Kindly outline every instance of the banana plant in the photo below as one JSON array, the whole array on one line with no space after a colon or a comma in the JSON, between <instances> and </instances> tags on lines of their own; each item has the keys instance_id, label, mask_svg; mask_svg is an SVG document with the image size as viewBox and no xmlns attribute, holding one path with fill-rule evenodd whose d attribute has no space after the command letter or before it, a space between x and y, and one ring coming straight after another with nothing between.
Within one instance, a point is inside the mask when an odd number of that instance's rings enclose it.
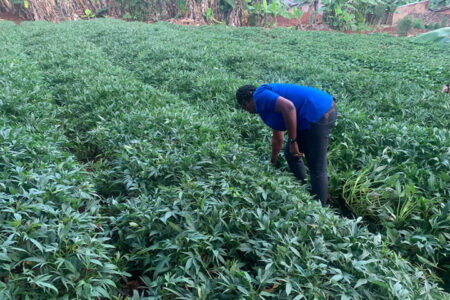
<instances>
[{"instance_id":1,"label":"banana plant","mask_svg":"<svg viewBox=\"0 0 450 300\"><path fill-rule=\"evenodd\" d=\"M27 9L27 7L28 9L30 4L28 0L14 0L12 1L14 4L18 4L23 5L23 7Z\"/></svg>"},{"instance_id":2,"label":"banana plant","mask_svg":"<svg viewBox=\"0 0 450 300\"><path fill-rule=\"evenodd\" d=\"M298 7L295 7L293 10L293 15L294 17L297 21L297 26L300 27L301 27L301 20L304 14L304 11L303 10L299 10Z\"/></svg>"},{"instance_id":3,"label":"banana plant","mask_svg":"<svg viewBox=\"0 0 450 300\"><path fill-rule=\"evenodd\" d=\"M356 29L357 21L354 12L356 10L352 3L347 1L339 0L325 0L323 3L324 7L321 9L324 13L324 17L328 24L334 28L341 30L352 30Z\"/></svg>"},{"instance_id":4,"label":"banana plant","mask_svg":"<svg viewBox=\"0 0 450 300\"><path fill-rule=\"evenodd\" d=\"M376 8L381 6L385 7L390 12L393 6L395 10L396 4L390 6L385 0L364 0L349 2L351 1L337 0L326 0L322 2L324 6L322 9L323 10L325 19L331 27L341 30L354 30L362 26L367 23L367 19L374 15Z\"/></svg>"},{"instance_id":5,"label":"banana plant","mask_svg":"<svg viewBox=\"0 0 450 300\"><path fill-rule=\"evenodd\" d=\"M270 4L267 0L263 0L260 2L257 1L252 3L252 0L247 0L247 7L249 11L256 19L256 23L261 25L268 26L273 26L276 22L276 18L280 15L286 18L292 18L292 14L287 11L286 7L281 0L273 0ZM270 17L270 22L267 17L268 16Z\"/></svg>"},{"instance_id":6,"label":"banana plant","mask_svg":"<svg viewBox=\"0 0 450 300\"><path fill-rule=\"evenodd\" d=\"M202 14L204 15L204 16L208 21L209 22L213 22L218 24L222 24L222 22L218 21L215 17L213 12L211 8L208 8L207 12Z\"/></svg>"}]
</instances>

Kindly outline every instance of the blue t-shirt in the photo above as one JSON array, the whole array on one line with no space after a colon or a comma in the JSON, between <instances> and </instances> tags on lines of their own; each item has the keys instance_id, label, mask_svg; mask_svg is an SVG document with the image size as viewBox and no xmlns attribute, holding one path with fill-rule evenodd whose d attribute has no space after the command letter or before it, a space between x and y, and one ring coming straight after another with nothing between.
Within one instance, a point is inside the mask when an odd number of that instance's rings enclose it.
<instances>
[{"instance_id":1,"label":"blue t-shirt","mask_svg":"<svg viewBox=\"0 0 450 300\"><path fill-rule=\"evenodd\" d=\"M264 123L273 129L281 131L285 131L286 127L281 113L275 112L275 104L279 96L287 99L295 104L297 115L297 130L307 130L310 123L315 123L328 111L332 104L333 97L325 92L315 88L290 84L283 84L273 83L259 86L254 93L253 97L257 111Z\"/></svg>"}]
</instances>

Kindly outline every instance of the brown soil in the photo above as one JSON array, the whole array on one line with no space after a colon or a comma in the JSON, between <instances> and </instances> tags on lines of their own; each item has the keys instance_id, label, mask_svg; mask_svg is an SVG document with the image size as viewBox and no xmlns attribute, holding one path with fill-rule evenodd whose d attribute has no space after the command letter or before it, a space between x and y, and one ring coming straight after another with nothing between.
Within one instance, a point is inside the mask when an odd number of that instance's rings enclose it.
<instances>
[{"instance_id":1,"label":"brown soil","mask_svg":"<svg viewBox=\"0 0 450 300\"><path fill-rule=\"evenodd\" d=\"M11 13L5 12L0 12L0 20L4 20L11 21L17 24L19 24L24 21L26 21L26 20Z\"/></svg>"},{"instance_id":2,"label":"brown soil","mask_svg":"<svg viewBox=\"0 0 450 300\"><path fill-rule=\"evenodd\" d=\"M397 27L395 26L389 26L383 25L385 26L380 26L373 29L373 30L368 31L364 31L356 32L362 34L381 33L385 33L393 35L398 36L397 31ZM408 36L415 36L422 33L427 32L427 30L419 29L411 29L408 34Z\"/></svg>"},{"instance_id":3,"label":"brown soil","mask_svg":"<svg viewBox=\"0 0 450 300\"><path fill-rule=\"evenodd\" d=\"M188 18L174 18L167 20L167 21L173 24L181 25L186 26L195 26L206 25L206 23L202 22L196 22L195 20Z\"/></svg>"},{"instance_id":4,"label":"brown soil","mask_svg":"<svg viewBox=\"0 0 450 300\"><path fill-rule=\"evenodd\" d=\"M319 24L310 24L312 25L307 24L297 25L295 28L299 30L306 31L334 31L331 27L325 24L321 23Z\"/></svg>"}]
</instances>

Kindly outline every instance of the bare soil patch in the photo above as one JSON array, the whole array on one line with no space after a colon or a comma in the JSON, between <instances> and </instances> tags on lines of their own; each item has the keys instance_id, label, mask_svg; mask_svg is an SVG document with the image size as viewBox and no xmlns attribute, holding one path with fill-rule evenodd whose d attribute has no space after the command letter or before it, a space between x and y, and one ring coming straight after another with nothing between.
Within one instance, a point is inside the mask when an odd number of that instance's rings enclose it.
<instances>
[{"instance_id":1,"label":"bare soil patch","mask_svg":"<svg viewBox=\"0 0 450 300\"><path fill-rule=\"evenodd\" d=\"M386 26L381 26L377 27L372 30L356 32L362 34L381 33L385 33L390 34L398 37L397 28L396 26L388 26L384 25ZM415 36L422 33L429 31L427 30L421 29L417 29L413 28L408 32L408 36Z\"/></svg>"},{"instance_id":2,"label":"bare soil patch","mask_svg":"<svg viewBox=\"0 0 450 300\"><path fill-rule=\"evenodd\" d=\"M11 21L17 24L19 24L24 21L26 21L27 20L22 18L18 16L17 16L12 13L6 12L0 12L0 20L4 20Z\"/></svg>"},{"instance_id":3,"label":"bare soil patch","mask_svg":"<svg viewBox=\"0 0 450 300\"><path fill-rule=\"evenodd\" d=\"M181 25L186 26L193 26L208 25L204 22L195 21L194 19L186 18L171 18L173 19L168 19L167 21L173 24Z\"/></svg>"}]
</instances>

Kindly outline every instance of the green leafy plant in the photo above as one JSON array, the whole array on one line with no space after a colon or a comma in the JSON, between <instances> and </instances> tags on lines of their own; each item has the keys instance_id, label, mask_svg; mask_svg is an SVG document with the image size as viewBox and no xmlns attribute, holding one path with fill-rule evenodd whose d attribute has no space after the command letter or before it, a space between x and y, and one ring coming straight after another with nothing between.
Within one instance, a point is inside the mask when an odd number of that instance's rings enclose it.
<instances>
[{"instance_id":1,"label":"green leafy plant","mask_svg":"<svg viewBox=\"0 0 450 300\"><path fill-rule=\"evenodd\" d=\"M431 30L435 30L440 28L440 24L438 23L430 22L427 26L426 24L426 29Z\"/></svg>"},{"instance_id":2,"label":"green leafy plant","mask_svg":"<svg viewBox=\"0 0 450 300\"><path fill-rule=\"evenodd\" d=\"M223 23L219 21L215 18L211 8L208 8L207 12L205 14L204 12L204 16L209 22L213 22L219 24Z\"/></svg>"},{"instance_id":3,"label":"green leafy plant","mask_svg":"<svg viewBox=\"0 0 450 300\"><path fill-rule=\"evenodd\" d=\"M129 14L131 17L130 19L142 21L146 19L146 17L151 11L151 6L149 1L143 0L118 0L116 1L125 13L125 14Z\"/></svg>"},{"instance_id":4,"label":"green leafy plant","mask_svg":"<svg viewBox=\"0 0 450 300\"><path fill-rule=\"evenodd\" d=\"M397 27L397 33L401 36L406 36L413 26L413 22L411 18L407 17L405 17L398 22Z\"/></svg>"},{"instance_id":5,"label":"green leafy plant","mask_svg":"<svg viewBox=\"0 0 450 300\"><path fill-rule=\"evenodd\" d=\"M29 0L12 0L12 3L17 4L24 5L22 6L26 9L28 9L30 4Z\"/></svg>"},{"instance_id":6,"label":"green leafy plant","mask_svg":"<svg viewBox=\"0 0 450 300\"><path fill-rule=\"evenodd\" d=\"M324 4L323 11L326 22L334 28L341 30L355 30L357 27L357 23L358 21L355 14L355 8L351 2L345 1L327 0L322 3Z\"/></svg>"},{"instance_id":7,"label":"green leafy plant","mask_svg":"<svg viewBox=\"0 0 450 300\"><path fill-rule=\"evenodd\" d=\"M442 28L447 27L448 21L448 16L443 16L445 17L442 17L440 24L439 22L440 28Z\"/></svg>"},{"instance_id":8,"label":"green leafy plant","mask_svg":"<svg viewBox=\"0 0 450 300\"><path fill-rule=\"evenodd\" d=\"M450 251L448 232L450 227L448 159L449 119L447 95L434 92L450 74L445 62L449 49L433 45L420 45L388 35L348 35L326 32L302 32L285 29L229 28L222 26L182 27L167 23L148 24L98 19L87 22L66 22L59 24L26 22L20 26L0 21L0 78L5 87L0 90L0 229L0 298L119 298L134 297L215 299L220 298L380 298L413 298L446 299L448 295L437 282L448 278L444 271ZM267 162L270 151L270 131L253 116L237 109L234 98L236 88L251 81L256 84L280 81L319 87L337 96L340 117L330 136L329 175L332 200L345 200L357 219L342 218L334 207L322 208L284 167L273 169Z\"/></svg>"},{"instance_id":9,"label":"green leafy plant","mask_svg":"<svg viewBox=\"0 0 450 300\"><path fill-rule=\"evenodd\" d=\"M132 20L132 18L131 14L127 13L123 14L122 17L123 19L128 21Z\"/></svg>"},{"instance_id":10,"label":"green leafy plant","mask_svg":"<svg viewBox=\"0 0 450 300\"><path fill-rule=\"evenodd\" d=\"M82 18L89 19L95 18L96 15L89 9L87 9L84 11L84 15L81 16Z\"/></svg>"},{"instance_id":11,"label":"green leafy plant","mask_svg":"<svg viewBox=\"0 0 450 300\"><path fill-rule=\"evenodd\" d=\"M442 7L445 7L450 6L450 1L448 0L431 0L429 3L429 9L432 10L438 9Z\"/></svg>"},{"instance_id":12,"label":"green leafy plant","mask_svg":"<svg viewBox=\"0 0 450 300\"><path fill-rule=\"evenodd\" d=\"M299 10L296 6L293 10L293 16L297 21L297 26L301 27L301 20L304 14L304 11L303 10Z\"/></svg>"},{"instance_id":13,"label":"green leafy plant","mask_svg":"<svg viewBox=\"0 0 450 300\"><path fill-rule=\"evenodd\" d=\"M422 20L423 19L416 19L414 20L413 20L412 24L412 28L421 29L425 29L425 26Z\"/></svg>"},{"instance_id":14,"label":"green leafy plant","mask_svg":"<svg viewBox=\"0 0 450 300\"><path fill-rule=\"evenodd\" d=\"M386 15L387 10L388 12L389 7L387 4L384 3L376 5L374 9L373 14L375 17L375 22L377 23L381 22L381 21Z\"/></svg>"}]
</instances>

